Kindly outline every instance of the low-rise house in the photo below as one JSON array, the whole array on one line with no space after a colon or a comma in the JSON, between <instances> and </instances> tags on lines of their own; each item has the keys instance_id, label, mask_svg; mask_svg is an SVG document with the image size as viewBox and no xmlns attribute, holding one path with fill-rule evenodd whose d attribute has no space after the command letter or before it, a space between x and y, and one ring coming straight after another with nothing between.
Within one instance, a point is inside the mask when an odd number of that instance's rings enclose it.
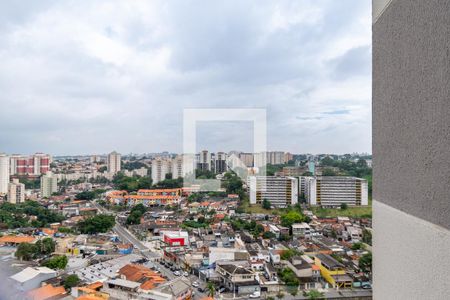
<instances>
[{"instance_id":1,"label":"low-rise house","mask_svg":"<svg viewBox=\"0 0 450 300\"><path fill-rule=\"evenodd\" d=\"M235 262L220 262L216 263L216 271L220 277L220 282L230 291L239 295L246 294L250 294L254 292L260 292L260 287L258 282L256 279L256 273L248 267L244 267L245 262L233 261Z\"/></svg>"},{"instance_id":2,"label":"low-rise house","mask_svg":"<svg viewBox=\"0 0 450 300\"><path fill-rule=\"evenodd\" d=\"M307 223L303 222L304 223L293 224L292 227L292 232L293 236L303 238L310 238L311 230L310 226Z\"/></svg>"},{"instance_id":3,"label":"low-rise house","mask_svg":"<svg viewBox=\"0 0 450 300\"><path fill-rule=\"evenodd\" d=\"M344 265L339 262L329 255L322 254L318 254L315 258L315 263L320 269L321 276L334 288L350 288L353 282L352 278L348 275L346 273Z\"/></svg>"},{"instance_id":4,"label":"low-rise house","mask_svg":"<svg viewBox=\"0 0 450 300\"><path fill-rule=\"evenodd\" d=\"M287 266L289 268L294 272L300 283L300 289L313 289L317 288L320 276L320 268L314 264L314 261L304 254L303 256L298 256L292 257L290 261L286 261L284 262Z\"/></svg>"},{"instance_id":5,"label":"low-rise house","mask_svg":"<svg viewBox=\"0 0 450 300\"><path fill-rule=\"evenodd\" d=\"M183 300L192 299L192 287L191 283L188 278L184 277L179 277L159 286L148 292L156 297L156 295L169 297L171 298L164 298L167 299ZM165 299L163 298L157 298L155 297L151 299Z\"/></svg>"},{"instance_id":6,"label":"low-rise house","mask_svg":"<svg viewBox=\"0 0 450 300\"><path fill-rule=\"evenodd\" d=\"M50 284L48 284L41 287L31 290L26 293L26 298L29 300L52 300L61 298L65 296L66 295L66 291L64 287L62 286L55 287Z\"/></svg>"}]
</instances>

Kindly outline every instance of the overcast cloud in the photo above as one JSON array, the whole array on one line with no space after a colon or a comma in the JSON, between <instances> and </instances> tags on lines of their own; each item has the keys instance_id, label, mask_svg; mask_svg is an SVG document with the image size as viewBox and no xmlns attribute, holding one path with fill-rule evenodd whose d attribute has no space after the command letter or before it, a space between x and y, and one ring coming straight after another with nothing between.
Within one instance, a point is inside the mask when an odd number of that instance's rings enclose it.
<instances>
[{"instance_id":1,"label":"overcast cloud","mask_svg":"<svg viewBox=\"0 0 450 300\"><path fill-rule=\"evenodd\" d=\"M75 154L104 153L115 150L125 153L136 153L165 151L182 152L182 113L184 108L267 108L268 122L268 147L272 150L283 150L295 153L332 153L371 152L371 13L369 0L286 1L21 1L0 1L0 152L17 153L47 152L53 154ZM200 129L202 140L196 144L214 150L247 149L251 144L251 126L216 125ZM233 129L237 138L233 139Z\"/></svg>"}]
</instances>

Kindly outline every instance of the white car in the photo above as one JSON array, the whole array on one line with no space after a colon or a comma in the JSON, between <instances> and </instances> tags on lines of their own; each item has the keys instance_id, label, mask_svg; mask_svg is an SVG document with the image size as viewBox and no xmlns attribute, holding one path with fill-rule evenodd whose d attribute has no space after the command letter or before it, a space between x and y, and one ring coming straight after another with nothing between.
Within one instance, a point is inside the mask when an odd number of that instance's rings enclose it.
<instances>
[{"instance_id":1,"label":"white car","mask_svg":"<svg viewBox=\"0 0 450 300\"><path fill-rule=\"evenodd\" d=\"M189 275L189 273L188 272L184 272L183 275L183 276L188 277Z\"/></svg>"},{"instance_id":2,"label":"white car","mask_svg":"<svg viewBox=\"0 0 450 300\"><path fill-rule=\"evenodd\" d=\"M174 274L175 276L179 276L182 274L178 271L175 271Z\"/></svg>"},{"instance_id":3,"label":"white car","mask_svg":"<svg viewBox=\"0 0 450 300\"><path fill-rule=\"evenodd\" d=\"M199 287L199 283L196 281L192 283L192 286L196 288Z\"/></svg>"},{"instance_id":4,"label":"white car","mask_svg":"<svg viewBox=\"0 0 450 300\"><path fill-rule=\"evenodd\" d=\"M249 298L260 298L261 294L260 296L260 292L257 291L253 292L250 296L249 294Z\"/></svg>"}]
</instances>

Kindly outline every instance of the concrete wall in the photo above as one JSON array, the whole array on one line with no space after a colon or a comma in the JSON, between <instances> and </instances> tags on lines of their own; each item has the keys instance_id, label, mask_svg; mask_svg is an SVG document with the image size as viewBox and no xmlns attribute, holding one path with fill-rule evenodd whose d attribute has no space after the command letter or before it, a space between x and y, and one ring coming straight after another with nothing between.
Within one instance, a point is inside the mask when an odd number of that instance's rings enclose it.
<instances>
[{"instance_id":1,"label":"concrete wall","mask_svg":"<svg viewBox=\"0 0 450 300\"><path fill-rule=\"evenodd\" d=\"M450 129L450 1L438 0L373 0L373 159L374 252L374 299L444 299L448 293L450 269Z\"/></svg>"}]
</instances>

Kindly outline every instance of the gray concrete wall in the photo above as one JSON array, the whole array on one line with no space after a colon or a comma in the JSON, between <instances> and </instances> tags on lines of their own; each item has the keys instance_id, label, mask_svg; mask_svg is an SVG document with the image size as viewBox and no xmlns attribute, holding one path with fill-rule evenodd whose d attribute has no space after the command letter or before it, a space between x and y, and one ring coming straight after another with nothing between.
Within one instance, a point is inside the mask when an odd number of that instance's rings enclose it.
<instances>
[{"instance_id":1,"label":"gray concrete wall","mask_svg":"<svg viewBox=\"0 0 450 300\"><path fill-rule=\"evenodd\" d=\"M450 1L439 0L392 0L373 25L373 144L374 166L373 195L375 199L413 215L444 227L450 228Z\"/></svg>"},{"instance_id":2,"label":"gray concrete wall","mask_svg":"<svg viewBox=\"0 0 450 300\"><path fill-rule=\"evenodd\" d=\"M450 65L450 1L438 0L373 0L373 186L374 234L373 238L374 264L374 299L449 299L450 253Z\"/></svg>"}]
</instances>

